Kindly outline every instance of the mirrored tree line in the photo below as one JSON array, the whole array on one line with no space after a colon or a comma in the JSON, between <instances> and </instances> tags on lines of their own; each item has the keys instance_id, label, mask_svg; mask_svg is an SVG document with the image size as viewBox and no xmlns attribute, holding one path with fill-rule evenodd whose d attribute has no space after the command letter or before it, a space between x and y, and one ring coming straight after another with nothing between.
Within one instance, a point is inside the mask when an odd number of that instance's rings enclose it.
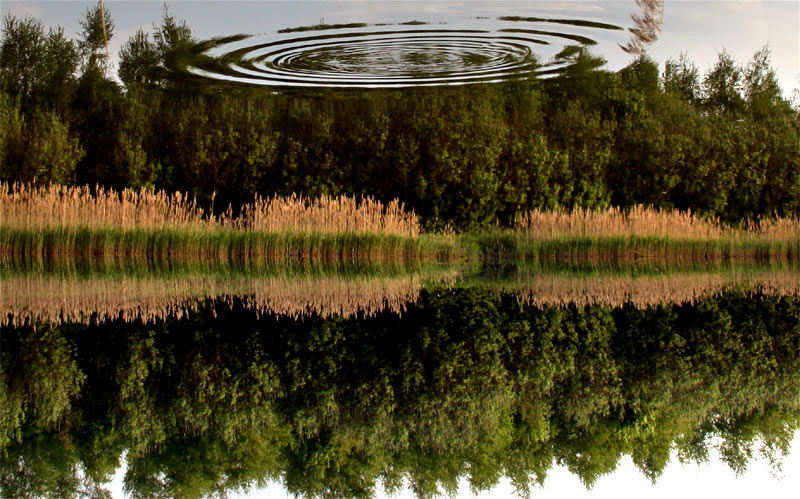
<instances>
[{"instance_id":1,"label":"mirrored tree line","mask_svg":"<svg viewBox=\"0 0 800 499\"><path fill-rule=\"evenodd\" d=\"M248 310L241 301L207 301L187 317L150 323L115 321L96 326L35 324L2 328L0 432L0 492L9 497L104 495L102 486L126 460L125 489L135 497L194 497L257 487L276 481L300 496L368 497L380 483L388 491L404 487L406 479L419 497L454 490L464 476L476 491L490 488L505 475L523 494L542 481L554 464L562 464L589 486L629 454L643 474L656 481L675 452L681 461L706 461L714 448L734 471L741 472L754 457L764 456L777 466L798 427L800 412L800 301L734 289L700 299L693 305L631 306L525 306L513 295L483 289L428 289L402 314L387 311L368 318L323 318L312 315L301 320Z\"/></svg>"}]
</instances>

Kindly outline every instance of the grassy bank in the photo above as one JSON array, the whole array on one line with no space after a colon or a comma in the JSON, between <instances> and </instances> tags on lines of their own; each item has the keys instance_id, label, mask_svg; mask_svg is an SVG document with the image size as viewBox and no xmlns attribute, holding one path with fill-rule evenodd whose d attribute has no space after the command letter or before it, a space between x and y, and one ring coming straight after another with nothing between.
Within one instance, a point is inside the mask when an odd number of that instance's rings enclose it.
<instances>
[{"instance_id":1,"label":"grassy bank","mask_svg":"<svg viewBox=\"0 0 800 499\"><path fill-rule=\"evenodd\" d=\"M471 253L479 253L484 260L501 263L511 261L595 261L604 262L648 260L677 263L689 260L797 260L800 256L800 241L771 241L756 239L723 238L717 239L676 239L665 237L640 236L618 237L560 237L544 239L511 231L499 231L487 234L472 234L463 236L461 246Z\"/></svg>"},{"instance_id":2,"label":"grassy bank","mask_svg":"<svg viewBox=\"0 0 800 499\"><path fill-rule=\"evenodd\" d=\"M275 233L222 228L201 232L182 229L112 228L59 227L34 230L0 227L0 258L7 260L53 260L66 258L103 259L186 259L208 261L270 261L294 264L304 261L327 263L344 262L366 262L427 260L451 257L456 248L451 242L430 236L406 237L388 234L352 233L330 234L310 232L297 233L287 232Z\"/></svg>"},{"instance_id":3,"label":"grassy bank","mask_svg":"<svg viewBox=\"0 0 800 499\"><path fill-rule=\"evenodd\" d=\"M700 217L689 212L673 210L661 210L637 206L627 210L613 208L602 210L562 210L546 211L536 210L516 216L515 230L501 230L483 234L464 235L462 245L482 255L484 259L501 261L518 260L587 260L603 261L626 260L651 260L668 261L739 259L780 259L797 260L800 256L800 221L796 218L776 218L744 223L739 227L726 226L716 219Z\"/></svg>"},{"instance_id":4,"label":"grassy bank","mask_svg":"<svg viewBox=\"0 0 800 499\"><path fill-rule=\"evenodd\" d=\"M118 259L187 259L217 261L334 262L437 260L480 260L490 262L541 261L665 261L746 259L761 260L798 260L800 256L800 221L796 218L767 219L737 227L725 226L717 220L699 217L689 212L665 211L641 207L629 209L532 211L516 217L514 228L456 235L422 233L418 218L396 201L385 205L371 198L329 197L310 199L299 197L260 199L243 206L239 213L208 214L186 195L161 193L150 190L122 191L54 186L36 187L2 184L0 195L0 259L8 261L71 258Z\"/></svg>"},{"instance_id":5,"label":"grassy bank","mask_svg":"<svg viewBox=\"0 0 800 499\"><path fill-rule=\"evenodd\" d=\"M157 192L152 190L122 191L54 186L2 185L0 196L0 256L6 259L48 260L66 257L175 259L224 260L264 260L290 262L309 260L321 262L431 259L445 257L455 248L451 238L437 238L421 234L417 217L396 201L385 205L370 198L324 197L313 200L296 196L285 198L258 199L242 208L235 216L231 209L219 214L207 213L186 195Z\"/></svg>"}]
</instances>

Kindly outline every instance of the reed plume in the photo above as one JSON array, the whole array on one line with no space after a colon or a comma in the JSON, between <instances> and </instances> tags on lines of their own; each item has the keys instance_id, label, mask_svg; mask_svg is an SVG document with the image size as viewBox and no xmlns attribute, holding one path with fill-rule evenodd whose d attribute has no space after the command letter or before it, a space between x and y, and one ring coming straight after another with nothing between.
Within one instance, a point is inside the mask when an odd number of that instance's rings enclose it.
<instances>
[{"instance_id":1,"label":"reed plume","mask_svg":"<svg viewBox=\"0 0 800 499\"><path fill-rule=\"evenodd\" d=\"M630 29L632 35L629 40L625 45L618 44L625 52L636 55L642 55L645 51L647 46L655 42L663 26L663 0L636 0L636 4L641 8L641 15L632 13L631 18L634 23L635 27Z\"/></svg>"},{"instance_id":2,"label":"reed plume","mask_svg":"<svg viewBox=\"0 0 800 499\"><path fill-rule=\"evenodd\" d=\"M325 196L315 199L294 195L287 197L258 198L252 203L243 205L240 216L233 217L231 208L218 215L204 212L195 199L178 192L171 194L150 189L116 191L112 189L47 185L35 186L17 183L0 183L0 225L7 228L30 230L57 228L124 229L209 231L223 228L271 232L311 232L323 234L361 233L415 237L420 232L418 219L414 212L405 210L403 204L395 199L386 205L370 197L358 198L346 196L333 197Z\"/></svg>"},{"instance_id":3,"label":"reed plume","mask_svg":"<svg viewBox=\"0 0 800 499\"><path fill-rule=\"evenodd\" d=\"M796 217L768 219L747 224L742 228L735 228L723 225L717 218L701 218L690 211L663 210L637 205L628 210L613 208L602 210L583 209L544 211L538 209L519 214L514 221L517 231L539 240L557 239L566 237L599 239L604 238L629 238L634 237L668 239L678 241L730 241L797 242L800 238L800 220Z\"/></svg>"}]
</instances>

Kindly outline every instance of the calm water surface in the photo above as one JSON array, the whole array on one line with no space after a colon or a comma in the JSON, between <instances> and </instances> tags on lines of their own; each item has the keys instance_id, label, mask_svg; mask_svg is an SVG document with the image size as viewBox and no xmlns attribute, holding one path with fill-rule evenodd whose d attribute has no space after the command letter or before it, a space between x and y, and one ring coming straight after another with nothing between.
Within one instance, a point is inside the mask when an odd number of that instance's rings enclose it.
<instances>
[{"instance_id":1,"label":"calm water surface","mask_svg":"<svg viewBox=\"0 0 800 499\"><path fill-rule=\"evenodd\" d=\"M301 497L331 493L347 497L397 491L419 495L459 490L467 480L475 490L525 490L564 470L590 486L630 459L641 476L658 481L672 461L701 462L713 455L739 473L756 461L777 464L794 436L800 413L800 273L787 266L598 267L576 266L493 269L439 267L255 269L110 265L100 270L77 266L4 267L0 275L0 296L5 318L0 338L3 394L0 477L5 496L63 494L101 487L120 470L125 490L136 495L182 497L249 490L256 497L278 486Z\"/></svg>"}]
</instances>

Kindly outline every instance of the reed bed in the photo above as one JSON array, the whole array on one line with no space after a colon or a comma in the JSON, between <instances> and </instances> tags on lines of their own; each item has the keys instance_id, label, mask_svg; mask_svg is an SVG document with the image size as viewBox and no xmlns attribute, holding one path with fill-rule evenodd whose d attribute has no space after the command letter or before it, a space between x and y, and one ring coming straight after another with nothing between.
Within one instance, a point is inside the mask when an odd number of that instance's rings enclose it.
<instances>
[{"instance_id":1,"label":"reed bed","mask_svg":"<svg viewBox=\"0 0 800 499\"><path fill-rule=\"evenodd\" d=\"M243 207L236 217L230 208L221 214L208 213L193 200L181 193L169 194L149 189L116 191L111 189L47 185L41 186L0 183L0 254L24 254L29 256L63 254L108 254L226 258L370 258L385 255L396 259L422 250L418 217L396 200L385 205L371 198L337 197L306 198L299 196L280 198L259 198Z\"/></svg>"},{"instance_id":2,"label":"reed bed","mask_svg":"<svg viewBox=\"0 0 800 499\"><path fill-rule=\"evenodd\" d=\"M550 211L535 210L519 215L515 221L515 227L518 231L529 234L539 239L551 239L565 237L599 238L638 237L646 237L681 240L757 239L771 241L793 241L800 238L800 221L796 218L784 218L766 219L758 224L752 223L741 229L724 226L717 219L701 218L688 211L671 210L667 211L639 205L627 210L612 208L601 210L589 210L577 208L571 211L560 210Z\"/></svg>"},{"instance_id":3,"label":"reed bed","mask_svg":"<svg viewBox=\"0 0 800 499\"><path fill-rule=\"evenodd\" d=\"M587 210L583 209L546 211L535 210L519 215L515 221L515 241L506 243L527 248L527 252L548 255L592 254L596 256L611 255L649 256L661 258L681 258L701 256L718 257L745 256L785 256L797 258L800 247L800 221L797 217L765 219L736 228L724 225L716 219L699 217L690 211L664 210L641 206L635 206L628 210L613 208L602 210Z\"/></svg>"},{"instance_id":4,"label":"reed bed","mask_svg":"<svg viewBox=\"0 0 800 499\"><path fill-rule=\"evenodd\" d=\"M139 321L147 323L174 318L179 319L196 310L209 299L233 307L234 297L259 315L275 314L300 319L314 315L326 318L336 316L373 316L386 310L400 315L408 304L416 301L426 279L451 282L456 278L454 272L446 272L439 276L408 275L388 278L374 277L305 277L273 276L259 279L206 277L201 275L160 277L108 277L96 275L85 278L74 275L63 276L43 274L11 277L0 280L0 309L6 314L0 322L4 325L21 325L44 321L54 324L70 322L89 324L121 319L127 322Z\"/></svg>"},{"instance_id":5,"label":"reed bed","mask_svg":"<svg viewBox=\"0 0 800 499\"><path fill-rule=\"evenodd\" d=\"M224 227L269 232L310 232L324 234L360 233L417 237L420 231L418 219L413 211L406 211L399 201L395 200L386 205L372 198L338 197L323 196L315 199L294 195L288 197L260 198L243 206L240 215L234 217L231 209L217 215L207 213L185 194L179 192L171 194L150 189L116 191L112 189L47 185L34 185L0 183L0 219L5 227L18 229L35 230L70 227L92 229L175 229L205 231Z\"/></svg>"},{"instance_id":6,"label":"reed bed","mask_svg":"<svg viewBox=\"0 0 800 499\"><path fill-rule=\"evenodd\" d=\"M574 260L579 259L609 260L655 258L673 262L684 259L771 258L800 259L800 222L797 217L765 219L742 227L728 227L713 219L701 218L689 212L660 210L638 206L629 209L532 211L516 217L514 230L472 234L421 234L418 217L396 200L385 205L371 198L336 197L306 198L299 196L280 198L258 198L234 216L230 208L222 214L212 215L182 193L168 194L147 189L117 191L99 188L25 185L0 183L0 260L41 259L90 254L97 257L172 259L307 261L397 261L422 258L447 260L460 257L507 260L524 259Z\"/></svg>"},{"instance_id":7,"label":"reed bed","mask_svg":"<svg viewBox=\"0 0 800 499\"><path fill-rule=\"evenodd\" d=\"M327 234L355 233L390 234L399 236L416 237L420 232L419 222L413 211L406 211L402 203L395 199L386 205L370 197L359 199L347 196L333 197L327 196L311 199L296 195L284 198L265 198L257 197L253 203L245 205L242 210L242 215L232 222L240 229L274 232L315 232Z\"/></svg>"},{"instance_id":8,"label":"reed bed","mask_svg":"<svg viewBox=\"0 0 800 499\"><path fill-rule=\"evenodd\" d=\"M33 185L0 183L0 220L5 228L40 231L50 229L105 229L110 228L126 230L141 229L157 230L172 229L203 231L215 229L220 219L206 214L196 201L181 193L168 194L164 192L145 189L137 191L126 189L119 192L112 189L62 186L56 185Z\"/></svg>"}]
</instances>

